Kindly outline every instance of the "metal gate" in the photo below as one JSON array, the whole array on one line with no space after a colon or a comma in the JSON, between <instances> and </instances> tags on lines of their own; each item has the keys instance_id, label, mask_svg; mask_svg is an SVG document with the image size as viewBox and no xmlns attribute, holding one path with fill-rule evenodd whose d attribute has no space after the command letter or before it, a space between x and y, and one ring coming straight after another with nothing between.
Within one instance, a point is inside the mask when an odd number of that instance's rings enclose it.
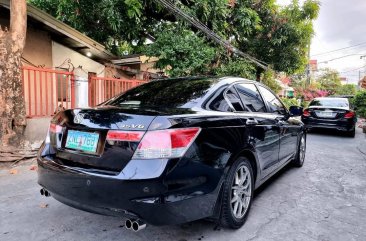
<instances>
[{"instance_id":1,"label":"metal gate","mask_svg":"<svg viewBox=\"0 0 366 241\"><path fill-rule=\"evenodd\" d=\"M27 66L23 66L22 71L23 91L26 108L26 114L28 118L38 117L51 116L59 109L75 108L75 84L73 72L42 68L38 68Z\"/></svg>"},{"instance_id":2,"label":"metal gate","mask_svg":"<svg viewBox=\"0 0 366 241\"><path fill-rule=\"evenodd\" d=\"M116 95L135 87L142 84L148 82L144 80L126 79L120 79L103 77L89 76L89 94L88 92L89 100L89 106L95 106L111 98Z\"/></svg>"}]
</instances>

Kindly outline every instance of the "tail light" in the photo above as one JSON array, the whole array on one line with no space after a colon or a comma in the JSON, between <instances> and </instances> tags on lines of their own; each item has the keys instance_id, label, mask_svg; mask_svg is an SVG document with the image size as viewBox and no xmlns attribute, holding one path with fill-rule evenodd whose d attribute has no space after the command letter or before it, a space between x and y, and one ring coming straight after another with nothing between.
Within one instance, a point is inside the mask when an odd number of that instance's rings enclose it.
<instances>
[{"instance_id":1,"label":"tail light","mask_svg":"<svg viewBox=\"0 0 366 241\"><path fill-rule=\"evenodd\" d=\"M132 158L133 159L146 159L169 158L177 158L182 157L198 135L201 129L199 128L185 128L183 129L176 129L166 130L150 131L146 132L138 146Z\"/></svg>"},{"instance_id":2,"label":"tail light","mask_svg":"<svg viewBox=\"0 0 366 241\"><path fill-rule=\"evenodd\" d=\"M144 132L136 131L119 131L109 130L107 134L107 141L122 141L135 142L139 142L144 134Z\"/></svg>"},{"instance_id":3,"label":"tail light","mask_svg":"<svg viewBox=\"0 0 366 241\"><path fill-rule=\"evenodd\" d=\"M106 140L109 145L114 145L116 141L137 142L139 142L144 134L144 132L138 131L125 131L112 130L108 131Z\"/></svg>"},{"instance_id":4,"label":"tail light","mask_svg":"<svg viewBox=\"0 0 366 241\"><path fill-rule=\"evenodd\" d=\"M305 109L303 112L303 116L308 117L311 115L308 109Z\"/></svg>"},{"instance_id":5,"label":"tail light","mask_svg":"<svg viewBox=\"0 0 366 241\"><path fill-rule=\"evenodd\" d=\"M49 131L52 133L61 133L62 131L62 126L52 123L51 123L49 127Z\"/></svg>"},{"instance_id":6,"label":"tail light","mask_svg":"<svg viewBox=\"0 0 366 241\"><path fill-rule=\"evenodd\" d=\"M55 134L63 133L62 132L62 126L52 123L50 123L49 129L46 136L45 141L46 144L50 143L50 133Z\"/></svg>"},{"instance_id":7,"label":"tail light","mask_svg":"<svg viewBox=\"0 0 366 241\"><path fill-rule=\"evenodd\" d=\"M355 112L351 111L348 111L344 116L344 118L348 119L356 117L355 116Z\"/></svg>"}]
</instances>

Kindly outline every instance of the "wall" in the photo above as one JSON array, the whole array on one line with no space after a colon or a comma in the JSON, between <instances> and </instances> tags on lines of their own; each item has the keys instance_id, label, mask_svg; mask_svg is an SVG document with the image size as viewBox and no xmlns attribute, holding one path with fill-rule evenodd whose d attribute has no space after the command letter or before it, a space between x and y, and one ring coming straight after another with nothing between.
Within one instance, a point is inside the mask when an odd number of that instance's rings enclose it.
<instances>
[{"instance_id":1,"label":"wall","mask_svg":"<svg viewBox=\"0 0 366 241\"><path fill-rule=\"evenodd\" d=\"M81 77L88 78L88 72L92 72L97 73L97 76L102 77L104 76L104 70L105 66L81 54L62 45L58 43L53 41L52 44L52 60L55 67L60 66L66 61L64 60L70 59L75 69L76 74ZM76 71L79 69L81 71Z\"/></svg>"},{"instance_id":2,"label":"wall","mask_svg":"<svg viewBox=\"0 0 366 241\"><path fill-rule=\"evenodd\" d=\"M48 130L51 118L52 117L48 117L44 118L41 118L27 119L27 126L26 126L24 135L26 140L32 143L34 142L38 142L44 140Z\"/></svg>"},{"instance_id":3,"label":"wall","mask_svg":"<svg viewBox=\"0 0 366 241\"><path fill-rule=\"evenodd\" d=\"M28 26L26 41L25 47L22 56L36 66L42 66L50 69L53 65L52 58L52 42L51 38L47 32L33 28ZM24 66L29 64L23 61Z\"/></svg>"}]
</instances>

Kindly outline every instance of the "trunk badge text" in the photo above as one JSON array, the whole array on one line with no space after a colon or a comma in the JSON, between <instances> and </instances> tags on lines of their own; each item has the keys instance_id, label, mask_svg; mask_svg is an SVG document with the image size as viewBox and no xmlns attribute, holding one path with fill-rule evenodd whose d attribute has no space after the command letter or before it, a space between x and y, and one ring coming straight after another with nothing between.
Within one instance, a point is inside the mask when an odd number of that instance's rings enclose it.
<instances>
[{"instance_id":1,"label":"trunk badge text","mask_svg":"<svg viewBox=\"0 0 366 241\"><path fill-rule=\"evenodd\" d=\"M123 124L119 127L122 128L127 128L138 129L142 129L146 126L139 124L133 124L129 125L127 124Z\"/></svg>"},{"instance_id":2,"label":"trunk badge text","mask_svg":"<svg viewBox=\"0 0 366 241\"><path fill-rule=\"evenodd\" d=\"M79 113L75 115L74 119L74 123L78 124L82 123L82 122L84 118L84 114Z\"/></svg>"}]
</instances>

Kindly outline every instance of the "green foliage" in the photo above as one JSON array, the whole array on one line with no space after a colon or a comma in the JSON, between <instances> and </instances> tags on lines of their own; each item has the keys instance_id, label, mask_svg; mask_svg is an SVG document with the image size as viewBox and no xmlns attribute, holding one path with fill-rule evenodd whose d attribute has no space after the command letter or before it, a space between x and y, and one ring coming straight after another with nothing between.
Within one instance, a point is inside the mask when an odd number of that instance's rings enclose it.
<instances>
[{"instance_id":1,"label":"green foliage","mask_svg":"<svg viewBox=\"0 0 366 241\"><path fill-rule=\"evenodd\" d=\"M357 109L356 111L359 116L365 118L366 118L366 91L359 91L355 96L353 100L353 104Z\"/></svg>"},{"instance_id":2,"label":"green foliage","mask_svg":"<svg viewBox=\"0 0 366 241\"><path fill-rule=\"evenodd\" d=\"M344 84L346 85L342 85L337 88L335 92L336 95L355 95L357 90L356 91L356 86L353 84Z\"/></svg>"},{"instance_id":3,"label":"green foliage","mask_svg":"<svg viewBox=\"0 0 366 241\"><path fill-rule=\"evenodd\" d=\"M297 106L299 105L296 99L294 98L281 98L282 101L289 110L290 105L291 106Z\"/></svg>"},{"instance_id":4,"label":"green foliage","mask_svg":"<svg viewBox=\"0 0 366 241\"><path fill-rule=\"evenodd\" d=\"M321 75L317 81L320 85L320 89L323 90L327 90L330 95L334 95L336 92L341 86L341 80L338 72L334 70L328 68L323 70Z\"/></svg>"},{"instance_id":5,"label":"green foliage","mask_svg":"<svg viewBox=\"0 0 366 241\"><path fill-rule=\"evenodd\" d=\"M215 49L207 44L204 38L201 38L190 30L181 29L179 26L174 25L170 26L167 26L167 31L163 31L158 34L155 43L150 45L146 49L146 54L149 56L154 56L160 58L156 64L156 67L163 69L171 76L182 76L191 75L208 74L208 71L216 55ZM174 42L174 46L170 44Z\"/></svg>"},{"instance_id":6,"label":"green foliage","mask_svg":"<svg viewBox=\"0 0 366 241\"><path fill-rule=\"evenodd\" d=\"M275 74L273 70L269 69L262 74L261 82L267 86L273 91L276 93L277 93L281 90L281 86L279 85L275 79Z\"/></svg>"},{"instance_id":7,"label":"green foliage","mask_svg":"<svg viewBox=\"0 0 366 241\"><path fill-rule=\"evenodd\" d=\"M293 0L291 4L283 8L279 8L272 0L264 0L255 6L261 20L260 27L256 29L253 33L240 41L240 46L242 50L247 51L262 60L273 65L274 70L278 71L282 71L290 74L298 72L303 72L308 60L307 54L311 39L314 33L312 21L318 16L319 8L319 2L311 0L305 1L301 7L298 0Z\"/></svg>"},{"instance_id":8,"label":"green foliage","mask_svg":"<svg viewBox=\"0 0 366 241\"><path fill-rule=\"evenodd\" d=\"M106 45L109 50L118 55L137 53L146 53L144 44L147 38L156 40L146 49L147 53L165 58L157 63L158 66L171 66L170 74L178 76L185 74L205 73L252 76L253 68L247 63L206 38L195 28L179 20L177 16L152 0L29 0L30 3L42 9L97 41ZM273 0L237 0L228 5L228 0L177 0L173 3L186 12L194 16L219 35L226 39L230 38L230 42L236 47L273 66L274 70L292 73L304 70L307 60L308 45L313 34L312 21L317 17L319 9L319 3L313 0L307 0L302 6L295 0L287 7L280 8ZM175 25L180 30L172 30L169 26ZM260 75L261 69L257 68L256 72ZM194 46L189 47L184 41ZM189 61L185 58L194 58ZM132 45L132 41L138 45ZM163 48L159 53L159 47Z\"/></svg>"},{"instance_id":9,"label":"green foliage","mask_svg":"<svg viewBox=\"0 0 366 241\"><path fill-rule=\"evenodd\" d=\"M214 69L214 74L221 76L234 76L241 77L249 79L255 79L255 69L253 65L242 59L234 59L230 58L225 62L221 64L220 65L220 66Z\"/></svg>"}]
</instances>

